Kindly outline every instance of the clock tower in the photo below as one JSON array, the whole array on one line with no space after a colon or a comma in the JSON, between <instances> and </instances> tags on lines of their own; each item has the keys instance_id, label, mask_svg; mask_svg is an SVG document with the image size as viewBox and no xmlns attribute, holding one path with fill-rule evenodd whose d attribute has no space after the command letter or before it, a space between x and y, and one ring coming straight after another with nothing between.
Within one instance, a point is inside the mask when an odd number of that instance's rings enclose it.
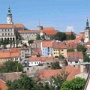
<instances>
[{"instance_id":1,"label":"clock tower","mask_svg":"<svg viewBox=\"0 0 90 90\"><path fill-rule=\"evenodd\" d=\"M85 43L89 41L90 39L90 30L89 23L88 19L87 19L85 31L84 33L85 37L84 41Z\"/></svg>"},{"instance_id":2,"label":"clock tower","mask_svg":"<svg viewBox=\"0 0 90 90\"><path fill-rule=\"evenodd\" d=\"M13 24L12 19L12 15L10 7L8 8L7 17L7 24Z\"/></svg>"}]
</instances>

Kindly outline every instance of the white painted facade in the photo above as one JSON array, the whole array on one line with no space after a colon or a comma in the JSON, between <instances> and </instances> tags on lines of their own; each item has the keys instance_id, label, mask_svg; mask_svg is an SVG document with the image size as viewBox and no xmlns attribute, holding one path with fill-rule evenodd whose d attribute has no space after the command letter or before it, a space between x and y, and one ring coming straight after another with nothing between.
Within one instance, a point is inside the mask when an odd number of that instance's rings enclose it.
<instances>
[{"instance_id":1,"label":"white painted facade","mask_svg":"<svg viewBox=\"0 0 90 90\"><path fill-rule=\"evenodd\" d=\"M69 64L67 65L75 65L83 62L83 59L79 59L78 61L74 61L73 60L71 61L66 62Z\"/></svg>"},{"instance_id":2,"label":"white painted facade","mask_svg":"<svg viewBox=\"0 0 90 90\"><path fill-rule=\"evenodd\" d=\"M42 62L40 61L29 61L29 66L36 66L40 64L42 64Z\"/></svg>"},{"instance_id":3,"label":"white painted facade","mask_svg":"<svg viewBox=\"0 0 90 90\"><path fill-rule=\"evenodd\" d=\"M12 40L16 40L15 31L15 29L13 28L8 28L8 26L7 24L7 28L0 28L0 39L6 40L4 39ZM3 23L3 25L4 25L4 24Z\"/></svg>"}]
</instances>

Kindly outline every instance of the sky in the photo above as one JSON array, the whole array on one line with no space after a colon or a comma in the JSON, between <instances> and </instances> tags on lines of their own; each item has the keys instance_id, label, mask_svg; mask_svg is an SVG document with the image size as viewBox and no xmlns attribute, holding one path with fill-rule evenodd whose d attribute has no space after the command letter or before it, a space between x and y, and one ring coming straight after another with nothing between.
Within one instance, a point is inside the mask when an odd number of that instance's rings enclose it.
<instances>
[{"instance_id":1,"label":"sky","mask_svg":"<svg viewBox=\"0 0 90 90\"><path fill-rule=\"evenodd\" d=\"M84 31L86 23L87 16L90 22L90 0L0 0L0 23L6 23L6 19L8 7L10 6L13 17L13 21L15 24L18 23L24 24L27 28L32 30L33 29L37 29L37 25L38 27L40 21L40 25L42 25L44 27L53 27L57 30L62 31L66 31L67 29L67 32L69 28L74 30L77 34L78 33L82 31Z\"/></svg>"}]
</instances>

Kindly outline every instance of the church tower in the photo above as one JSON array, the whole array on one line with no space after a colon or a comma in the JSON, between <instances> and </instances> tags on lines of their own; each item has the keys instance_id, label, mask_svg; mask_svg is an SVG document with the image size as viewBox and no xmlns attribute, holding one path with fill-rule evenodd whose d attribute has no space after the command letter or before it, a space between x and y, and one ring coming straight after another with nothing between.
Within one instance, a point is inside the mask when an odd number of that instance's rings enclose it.
<instances>
[{"instance_id":1,"label":"church tower","mask_svg":"<svg viewBox=\"0 0 90 90\"><path fill-rule=\"evenodd\" d=\"M13 24L12 19L12 15L10 7L8 8L7 17L7 24Z\"/></svg>"},{"instance_id":2,"label":"church tower","mask_svg":"<svg viewBox=\"0 0 90 90\"><path fill-rule=\"evenodd\" d=\"M85 43L88 42L90 39L90 31L89 22L87 18L86 24L85 33L84 31L85 35L84 33L85 37L84 41Z\"/></svg>"}]
</instances>

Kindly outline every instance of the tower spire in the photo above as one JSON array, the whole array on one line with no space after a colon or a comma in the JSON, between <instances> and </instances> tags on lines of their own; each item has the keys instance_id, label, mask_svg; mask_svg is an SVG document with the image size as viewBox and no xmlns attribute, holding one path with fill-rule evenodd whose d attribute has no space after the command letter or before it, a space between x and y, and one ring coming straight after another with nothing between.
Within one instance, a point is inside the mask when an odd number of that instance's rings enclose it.
<instances>
[{"instance_id":1,"label":"tower spire","mask_svg":"<svg viewBox=\"0 0 90 90\"><path fill-rule=\"evenodd\" d=\"M12 19L12 15L11 11L10 6L9 6L7 14L7 24L13 24Z\"/></svg>"},{"instance_id":2,"label":"tower spire","mask_svg":"<svg viewBox=\"0 0 90 90\"><path fill-rule=\"evenodd\" d=\"M89 22L87 17L86 26L87 30L89 27Z\"/></svg>"}]
</instances>

